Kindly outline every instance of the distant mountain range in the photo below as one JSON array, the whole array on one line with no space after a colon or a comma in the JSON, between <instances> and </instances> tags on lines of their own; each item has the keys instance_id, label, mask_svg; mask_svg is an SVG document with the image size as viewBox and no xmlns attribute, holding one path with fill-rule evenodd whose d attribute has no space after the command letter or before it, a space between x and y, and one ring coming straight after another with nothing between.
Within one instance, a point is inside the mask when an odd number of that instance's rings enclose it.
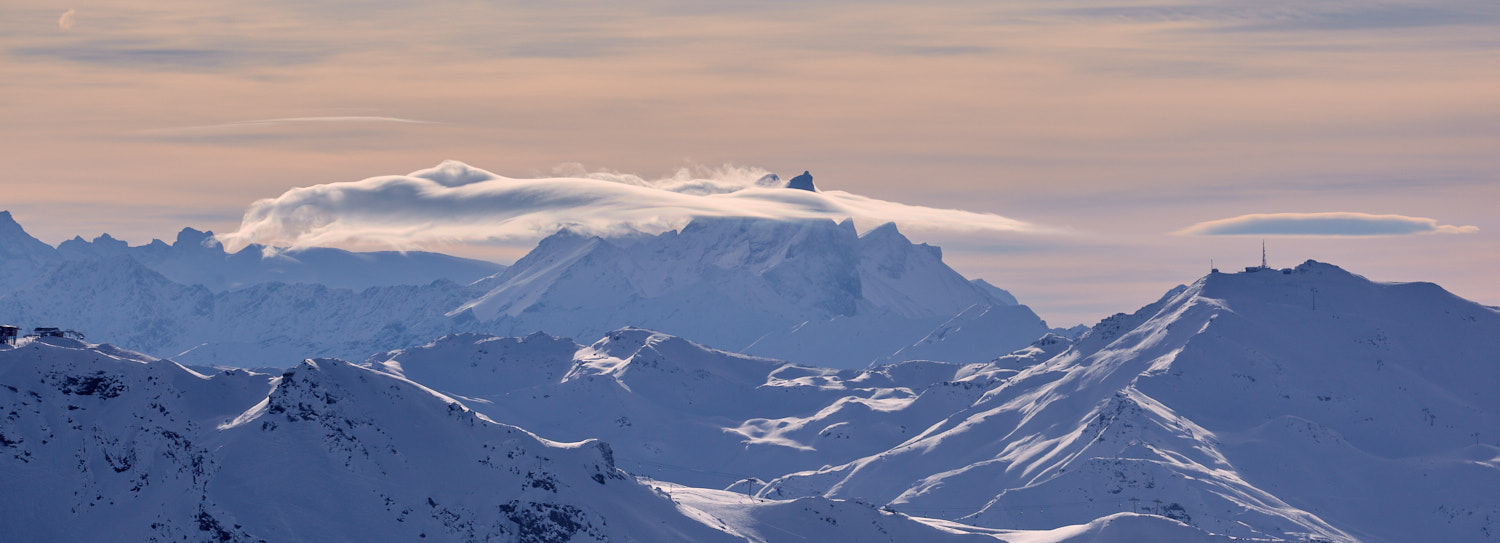
<instances>
[{"instance_id":1,"label":"distant mountain range","mask_svg":"<svg viewBox=\"0 0 1500 543\"><path fill-rule=\"evenodd\" d=\"M537 331L586 339L628 325L668 331L728 350L836 367L858 367L895 359L931 358L967 362L983 361L1021 346L1050 331L1043 321L1002 289L964 278L943 263L937 247L913 244L889 224L858 236L851 224L824 220L698 219L676 232L608 238L557 232L510 268L430 253L354 253L333 249L280 250L254 246L229 254L207 233L186 228L172 245L157 241L136 248L106 235L89 242L74 238L55 250L27 235L8 215L0 216L0 243L9 293L0 296L0 316L19 322L78 329L102 341L188 363L246 367L285 366L310 355L360 359L372 353L420 344L443 334L470 331L522 336Z\"/></svg>"},{"instance_id":2,"label":"distant mountain range","mask_svg":"<svg viewBox=\"0 0 1500 543\"><path fill-rule=\"evenodd\" d=\"M360 290L372 287L400 285L421 285L441 280L466 284L502 271L506 266L489 262L420 251L353 252L330 248L279 249L253 244L230 254L210 233L185 227L171 245L158 239L144 245L132 246L105 233L90 241L78 237L62 242L55 250L27 234L8 212L0 212L0 259L28 263L5 275L0 293L22 287L51 267L67 260L91 260L127 256L174 282L186 285L200 285L214 292L234 290L265 283L318 284L333 288Z\"/></svg>"}]
</instances>

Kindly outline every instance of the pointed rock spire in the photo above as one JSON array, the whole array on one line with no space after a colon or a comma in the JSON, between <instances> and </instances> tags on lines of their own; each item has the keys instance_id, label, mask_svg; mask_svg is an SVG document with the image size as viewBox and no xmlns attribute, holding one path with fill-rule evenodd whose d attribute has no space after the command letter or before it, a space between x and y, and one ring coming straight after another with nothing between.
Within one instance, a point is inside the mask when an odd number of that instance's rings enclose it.
<instances>
[{"instance_id":1,"label":"pointed rock spire","mask_svg":"<svg viewBox=\"0 0 1500 543\"><path fill-rule=\"evenodd\" d=\"M793 178L787 182L786 188L817 192L813 182L813 178L808 170Z\"/></svg>"}]
</instances>

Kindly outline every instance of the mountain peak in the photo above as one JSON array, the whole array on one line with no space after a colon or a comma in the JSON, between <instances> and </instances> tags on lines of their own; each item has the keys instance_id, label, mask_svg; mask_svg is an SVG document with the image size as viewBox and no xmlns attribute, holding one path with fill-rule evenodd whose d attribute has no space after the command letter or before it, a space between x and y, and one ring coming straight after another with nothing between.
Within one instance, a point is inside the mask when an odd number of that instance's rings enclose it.
<instances>
[{"instance_id":1,"label":"mountain peak","mask_svg":"<svg viewBox=\"0 0 1500 543\"><path fill-rule=\"evenodd\" d=\"M14 237L18 234L30 237L24 230L24 229L13 217L9 211L0 211L0 237Z\"/></svg>"},{"instance_id":2,"label":"mountain peak","mask_svg":"<svg viewBox=\"0 0 1500 543\"><path fill-rule=\"evenodd\" d=\"M1270 288L1300 287L1313 288L1361 287L1374 284L1369 279L1332 264L1308 260L1292 268L1264 268L1256 266L1248 267L1243 271L1226 273L1213 272L1202 278L1198 284L1204 295L1216 298L1249 295Z\"/></svg>"},{"instance_id":3,"label":"mountain peak","mask_svg":"<svg viewBox=\"0 0 1500 543\"><path fill-rule=\"evenodd\" d=\"M862 237L872 237L876 238L883 237L900 237L905 240L905 236L900 233L897 225L893 222L885 222L879 226L865 233Z\"/></svg>"},{"instance_id":4,"label":"mountain peak","mask_svg":"<svg viewBox=\"0 0 1500 543\"><path fill-rule=\"evenodd\" d=\"M21 282L40 273L51 262L57 259L56 250L51 246L33 237L14 219L9 211L0 211L0 258L0 280L13 283Z\"/></svg>"},{"instance_id":5,"label":"mountain peak","mask_svg":"<svg viewBox=\"0 0 1500 543\"><path fill-rule=\"evenodd\" d=\"M107 248L124 249L129 247L128 242L115 238L107 233L103 233L93 239L92 243L103 248Z\"/></svg>"},{"instance_id":6,"label":"mountain peak","mask_svg":"<svg viewBox=\"0 0 1500 543\"><path fill-rule=\"evenodd\" d=\"M813 183L813 178L809 171L805 171L801 174L794 177L787 182L786 188L816 192L817 190Z\"/></svg>"},{"instance_id":7,"label":"mountain peak","mask_svg":"<svg viewBox=\"0 0 1500 543\"><path fill-rule=\"evenodd\" d=\"M181 249L196 248L211 248L216 247L222 250L222 246L217 240L212 231L200 231L190 227L185 227L178 233L173 246Z\"/></svg>"}]
</instances>

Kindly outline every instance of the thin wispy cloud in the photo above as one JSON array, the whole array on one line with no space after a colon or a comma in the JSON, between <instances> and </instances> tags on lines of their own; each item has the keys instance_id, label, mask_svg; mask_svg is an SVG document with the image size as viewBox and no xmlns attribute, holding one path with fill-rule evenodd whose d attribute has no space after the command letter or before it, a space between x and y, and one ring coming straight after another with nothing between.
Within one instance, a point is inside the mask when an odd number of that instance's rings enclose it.
<instances>
[{"instance_id":1,"label":"thin wispy cloud","mask_svg":"<svg viewBox=\"0 0 1500 543\"><path fill-rule=\"evenodd\" d=\"M246 69L284 67L309 64L324 60L331 54L332 45L307 39L287 39L277 40L240 36L221 37L196 35L163 37L117 33L105 33L100 37L34 43L10 49L9 53L17 58L38 61L61 60L115 70L143 70L157 72L217 73L241 71ZM59 20L59 27L66 31L75 24L77 18L66 13Z\"/></svg>"},{"instance_id":2,"label":"thin wispy cloud","mask_svg":"<svg viewBox=\"0 0 1500 543\"><path fill-rule=\"evenodd\" d=\"M993 214L908 205L835 190L815 192L785 188L762 169L729 166L707 171L682 170L669 178L649 180L634 175L610 172L586 172L574 166L565 176L527 179L507 178L454 161L447 161L436 167L407 174L292 189L277 197L256 202L247 210L239 230L219 237L228 247L237 248L252 243L294 247L382 244L403 249L431 243L498 242L535 239L565 227L587 233L660 231L680 226L692 218L738 216L784 219L851 218L866 225L893 222L919 230L955 232L1042 232L1044 227Z\"/></svg>"},{"instance_id":3,"label":"thin wispy cloud","mask_svg":"<svg viewBox=\"0 0 1500 543\"><path fill-rule=\"evenodd\" d=\"M134 131L125 135L130 138L170 143L203 144L230 144L300 140L322 136L335 136L345 139L367 138L378 136L374 129L381 125L391 129L407 126L439 125L444 123L396 117L378 116L313 116L248 120L216 124L162 128Z\"/></svg>"},{"instance_id":4,"label":"thin wispy cloud","mask_svg":"<svg viewBox=\"0 0 1500 543\"><path fill-rule=\"evenodd\" d=\"M1398 215L1380 215L1346 212L1326 212L1322 213L1291 213L1251 214L1195 224L1174 233L1179 235L1200 236L1318 236L1341 237L1395 236L1426 234L1469 234L1479 232L1476 226L1442 225L1436 219Z\"/></svg>"},{"instance_id":5,"label":"thin wispy cloud","mask_svg":"<svg viewBox=\"0 0 1500 543\"><path fill-rule=\"evenodd\" d=\"M241 131L251 129L284 125L306 124L310 125L344 123L383 123L406 124L439 124L430 121L380 116L318 116L314 117L295 117L237 121L219 124L144 130L136 132L137 135L180 135L211 134Z\"/></svg>"}]
</instances>

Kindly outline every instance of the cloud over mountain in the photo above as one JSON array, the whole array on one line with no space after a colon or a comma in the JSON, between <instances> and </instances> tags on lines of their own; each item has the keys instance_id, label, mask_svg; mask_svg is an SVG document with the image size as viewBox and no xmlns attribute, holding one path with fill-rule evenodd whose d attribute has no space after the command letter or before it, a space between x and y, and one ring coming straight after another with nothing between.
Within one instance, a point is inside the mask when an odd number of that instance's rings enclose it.
<instances>
[{"instance_id":1,"label":"cloud over mountain","mask_svg":"<svg viewBox=\"0 0 1500 543\"><path fill-rule=\"evenodd\" d=\"M1465 234L1478 232L1478 228L1474 226L1459 226L1439 224L1435 219L1397 215L1381 215L1347 212L1324 212L1320 213L1287 213L1251 214L1197 223L1174 233L1179 235L1208 236L1258 235L1265 236L1347 236L1351 237L1374 236L1392 236L1422 234Z\"/></svg>"},{"instance_id":2,"label":"cloud over mountain","mask_svg":"<svg viewBox=\"0 0 1500 543\"><path fill-rule=\"evenodd\" d=\"M957 232L1041 232L1043 227L993 214L917 206L871 198L837 190L816 192L787 189L762 169L729 166L705 171L681 170L669 178L650 180L630 174L585 171L576 165L556 178L507 178L455 161L446 161L436 167L402 175L384 176L291 189L278 197L257 201L246 211L239 231L219 237L230 248L257 242L282 246L330 246L355 243L411 247L426 242L487 242L537 238L563 227L591 233L663 230L681 225L693 217L852 218L867 225L894 221L914 230Z\"/></svg>"}]
</instances>

